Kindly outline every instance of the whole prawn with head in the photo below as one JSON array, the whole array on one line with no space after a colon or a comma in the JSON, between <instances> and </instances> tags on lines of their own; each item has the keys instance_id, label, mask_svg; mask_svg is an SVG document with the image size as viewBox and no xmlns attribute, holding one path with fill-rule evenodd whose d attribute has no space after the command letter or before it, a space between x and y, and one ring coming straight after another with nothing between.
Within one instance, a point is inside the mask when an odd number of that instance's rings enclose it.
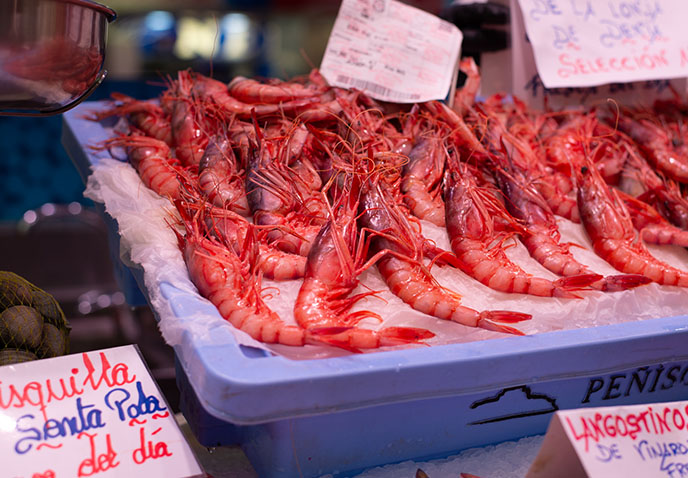
<instances>
[{"instance_id":1,"label":"whole prawn with head","mask_svg":"<svg viewBox=\"0 0 688 478\"><path fill-rule=\"evenodd\" d=\"M581 220L592 242L594 251L616 269L626 273L640 274L659 284L688 287L688 272L678 269L655 258L638 238L627 208L617 192L606 184L592 162L589 159L580 172L578 191L578 206L581 213Z\"/></svg>"},{"instance_id":2,"label":"whole prawn with head","mask_svg":"<svg viewBox=\"0 0 688 478\"><path fill-rule=\"evenodd\" d=\"M440 319L449 320L468 327L478 327L498 332L522 335L522 332L506 324L520 322L530 319L532 315L511 311L498 310L478 311L461 305L461 295L439 284L423 261L423 237L408 222L407 216L383 189L380 182L372 176L363 183L360 208L359 222L362 227L372 232L371 241L371 249L377 259L376 265L390 290L413 309Z\"/></svg>"},{"instance_id":3,"label":"whole prawn with head","mask_svg":"<svg viewBox=\"0 0 688 478\"><path fill-rule=\"evenodd\" d=\"M673 180L667 179L656 171L640 154L635 148L629 147L626 143L627 158L617 187L624 192L652 206L665 218L672 224L683 230L688 230L688 199L683 195L680 184Z\"/></svg>"},{"instance_id":4,"label":"whole prawn with head","mask_svg":"<svg viewBox=\"0 0 688 478\"><path fill-rule=\"evenodd\" d=\"M246 234L239 252L231 245L223 243L209 234L202 218L203 208L198 209L192 217L188 207L178 200L177 207L181 215L186 232L183 236L177 232L178 241L192 281L198 289L199 293L216 306L221 316L238 329L247 333L253 338L263 342L297 346L319 342L309 338L309 334L298 326L285 323L263 300L260 276L256 270L257 248L253 226L246 222Z\"/></svg>"},{"instance_id":5,"label":"whole prawn with head","mask_svg":"<svg viewBox=\"0 0 688 478\"><path fill-rule=\"evenodd\" d=\"M630 115L621 115L623 116L609 118L608 121L613 124L617 124L619 129L631 137L643 152L646 159L659 171L667 177L682 183L688 182L688 146L685 141L682 129L678 124L660 124L656 121L643 117L634 118Z\"/></svg>"},{"instance_id":6,"label":"whole prawn with head","mask_svg":"<svg viewBox=\"0 0 688 478\"><path fill-rule=\"evenodd\" d=\"M461 270L490 288L503 292L528 294L547 297L580 298L576 291L599 279L601 276L595 274L562 278L555 280L534 276L526 272L506 256L504 242L517 233L525 233L524 229L507 211L494 189L488 186L479 187L476 178L465 163L459 163L455 157L445 175L444 184L444 193L447 229L453 251L458 258Z\"/></svg>"},{"instance_id":7,"label":"whole prawn with head","mask_svg":"<svg viewBox=\"0 0 688 478\"><path fill-rule=\"evenodd\" d=\"M207 109L217 109L217 114L236 115L242 118L249 119L255 114L259 117L278 116L289 114L294 115L318 102L318 96L319 90L296 84L269 85L241 77L237 77L228 85L220 81L198 74L191 74L191 92L203 103Z\"/></svg>"},{"instance_id":8,"label":"whole prawn with head","mask_svg":"<svg viewBox=\"0 0 688 478\"><path fill-rule=\"evenodd\" d=\"M302 278L305 270L306 257L281 251L267 242L264 238L266 231L256 231L257 228L242 216L230 210L195 201L189 204L189 209L196 209L205 208L204 216L206 228L209 234L217 239L224 247L231 247L235 254L241 255L249 234L255 236L254 241L258 243L258 255L256 267L265 278L280 281L297 279Z\"/></svg>"},{"instance_id":9,"label":"whole prawn with head","mask_svg":"<svg viewBox=\"0 0 688 478\"><path fill-rule=\"evenodd\" d=\"M358 275L372 264L366 261L366 246L356 225L359 191L359 179L353 174L343 180L343 185L332 184L334 201L328 220L317 235L308 256L304 281L298 294L294 309L294 315L298 324L311 333L324 335L328 343L353 350L377 348L385 346L415 343L433 337L433 333L424 329L408 327L384 327L378 330L355 327L364 318L381 319L379 315L367 310L351 311L352 307L363 298L374 295L372 290L351 295L359 283Z\"/></svg>"},{"instance_id":10,"label":"whole prawn with head","mask_svg":"<svg viewBox=\"0 0 688 478\"><path fill-rule=\"evenodd\" d=\"M525 172L513 165L508 147L511 136L506 133L500 137L504 151L496 151L493 156L494 162L492 170L497 183L505 199L504 203L510 214L521 222L524 231L520 233L520 238L531 256L542 265L555 274L572 278L576 276L579 282L591 279L590 287L597 290L608 291L619 291L649 283L648 279L639 275L617 274L604 277L595 273L587 266L576 259L570 250L572 244L562 243L558 224L546 201L529 180ZM592 281L595 276L599 279Z\"/></svg>"},{"instance_id":11,"label":"whole prawn with head","mask_svg":"<svg viewBox=\"0 0 688 478\"><path fill-rule=\"evenodd\" d=\"M271 229L267 235L268 240L283 251L307 256L312 243L324 220L321 210L322 198L315 191L320 184L318 174L307 162L305 158L297 164L290 166L288 162L288 144L283 136L264 137L261 131L256 127L258 143L251 143L246 178L246 189L248 204L252 212L255 224Z\"/></svg>"},{"instance_id":12,"label":"whole prawn with head","mask_svg":"<svg viewBox=\"0 0 688 478\"><path fill-rule=\"evenodd\" d=\"M251 215L246 196L245 181L233 148L233 144L227 134L218 134L211 138L200 160L198 167L199 172L198 179L199 188L204 195L214 205L221 208L226 208L244 216Z\"/></svg>"},{"instance_id":13,"label":"whole prawn with head","mask_svg":"<svg viewBox=\"0 0 688 478\"><path fill-rule=\"evenodd\" d=\"M194 182L194 173L182 166L177 159L172 157L170 148L164 141L146 136L133 134L126 136L116 136L93 148L97 150L113 147L125 147L129 163L134 167L145 186L162 196L174 199L180 199L184 184L190 184Z\"/></svg>"},{"instance_id":14,"label":"whole prawn with head","mask_svg":"<svg viewBox=\"0 0 688 478\"><path fill-rule=\"evenodd\" d=\"M204 105L193 93L194 76L188 71L179 71L176 79L170 82L170 87L163 95L161 102L163 109L168 109L170 115L172 139L175 146L175 154L184 165L197 168L208 142L208 138L215 133L218 129L220 119L213 115L209 114Z\"/></svg>"},{"instance_id":15,"label":"whole prawn with head","mask_svg":"<svg viewBox=\"0 0 688 478\"><path fill-rule=\"evenodd\" d=\"M412 214L419 218L430 222L439 227L445 227L445 209L441 193L441 186L447 151L443 140L440 134L442 128L438 123L428 121L424 123L425 128L414 138L416 142L408 154L408 160L403 166L400 186L404 203L408 206Z\"/></svg>"},{"instance_id":16,"label":"whole prawn with head","mask_svg":"<svg viewBox=\"0 0 688 478\"><path fill-rule=\"evenodd\" d=\"M126 117L131 124L142 131L145 135L151 137L164 141L167 145L172 145L172 134L169 114L165 113L159 105L152 101L147 101L137 100L131 97L118 93L112 93L111 97L113 101L112 106L102 110L95 110L87 118L94 121L101 121L109 117L114 116Z\"/></svg>"}]
</instances>

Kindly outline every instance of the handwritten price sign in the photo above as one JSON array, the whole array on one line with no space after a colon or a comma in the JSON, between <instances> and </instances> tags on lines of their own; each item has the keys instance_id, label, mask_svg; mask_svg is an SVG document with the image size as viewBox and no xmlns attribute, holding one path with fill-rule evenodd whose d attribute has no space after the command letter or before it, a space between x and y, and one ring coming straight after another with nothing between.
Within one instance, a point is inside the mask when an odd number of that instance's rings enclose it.
<instances>
[{"instance_id":1,"label":"handwritten price sign","mask_svg":"<svg viewBox=\"0 0 688 478\"><path fill-rule=\"evenodd\" d=\"M613 478L643 477L648 478L678 478L688 476L688 401L633 406L596 408L557 412L552 420L538 455L527 474L527 478L541 478L561 476L563 470L571 471L570 477Z\"/></svg>"},{"instance_id":2,"label":"handwritten price sign","mask_svg":"<svg viewBox=\"0 0 688 478\"><path fill-rule=\"evenodd\" d=\"M685 24L685 19L688 14L688 3L684 0L519 0L527 34L533 48L539 75L546 88L594 86L611 83L688 77L688 29Z\"/></svg>"},{"instance_id":3,"label":"handwritten price sign","mask_svg":"<svg viewBox=\"0 0 688 478\"><path fill-rule=\"evenodd\" d=\"M3 457L2 476L17 478L79 478L93 476L106 478L115 476L140 477L163 476L167 478L204 476L166 404L135 347L126 346L110 349L9 366L0 367L0 448Z\"/></svg>"},{"instance_id":4,"label":"handwritten price sign","mask_svg":"<svg viewBox=\"0 0 688 478\"><path fill-rule=\"evenodd\" d=\"M428 13L394 0L343 0L326 48L320 69L324 77L334 86L363 90L372 97L380 100L401 103L411 103L445 98L454 84L462 38L462 34L454 25Z\"/></svg>"}]
</instances>

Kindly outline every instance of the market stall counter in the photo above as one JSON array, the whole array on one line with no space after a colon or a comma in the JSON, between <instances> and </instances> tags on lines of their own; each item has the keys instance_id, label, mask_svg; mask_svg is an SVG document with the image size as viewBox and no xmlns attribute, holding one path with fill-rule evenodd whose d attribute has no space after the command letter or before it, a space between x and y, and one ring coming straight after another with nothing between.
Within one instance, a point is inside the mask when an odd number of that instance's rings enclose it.
<instances>
[{"instance_id":1,"label":"market stall counter","mask_svg":"<svg viewBox=\"0 0 688 478\"><path fill-rule=\"evenodd\" d=\"M148 236L154 222L169 223L169 214L141 206L152 193L139 182L129 189L118 176L136 178L134 170L109 150L91 148L113 136L114 120L92 121L84 118L104 105L99 103L87 103L64 115L63 144L86 183L88 196L102 199L101 211L108 220L116 255L124 252L125 261L157 316L163 337L174 347L182 411L199 442L205 446L240 445L261 477L320 476L326 474L345 476L381 464L449 455L460 450L544 433L554 410L583 407L683 400L688 398L688 326L679 306L666 306L664 314L651 319L514 336L496 333L485 340L406 347L391 347L375 353L352 353L341 349L329 354L298 355L285 350L286 346L267 349L237 337L236 333L210 302L200 296L186 275L180 250L138 247L158 241ZM135 204L137 218L126 217L125 209ZM143 221L145 231L131 229L135 222ZM167 230L171 244L177 243L174 234Z\"/></svg>"}]
</instances>

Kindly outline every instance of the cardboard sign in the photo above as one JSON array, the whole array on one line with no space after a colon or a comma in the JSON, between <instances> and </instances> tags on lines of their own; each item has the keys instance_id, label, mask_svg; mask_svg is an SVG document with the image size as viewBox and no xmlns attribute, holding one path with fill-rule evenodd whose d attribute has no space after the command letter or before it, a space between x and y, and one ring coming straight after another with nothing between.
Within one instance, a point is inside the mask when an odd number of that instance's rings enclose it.
<instances>
[{"instance_id":1,"label":"cardboard sign","mask_svg":"<svg viewBox=\"0 0 688 478\"><path fill-rule=\"evenodd\" d=\"M688 30L685 26L685 19L688 14L688 3L683 0L608 0L600 3L589 0L519 0L527 34L534 50L537 69L544 85L549 88L591 86L611 83L686 77L688 73Z\"/></svg>"},{"instance_id":2,"label":"cardboard sign","mask_svg":"<svg viewBox=\"0 0 688 478\"><path fill-rule=\"evenodd\" d=\"M620 103L640 107L651 106L656 99L667 99L675 97L675 93L683 94L686 89L686 82L684 78L650 80L634 82L613 82L601 85L586 87L574 87L548 88L544 83L537 69L532 45L527 34L523 16L517 0L511 0L512 88L512 93L536 108L543 108L545 96L551 108L558 109L570 106L605 104L608 98Z\"/></svg>"},{"instance_id":3,"label":"cardboard sign","mask_svg":"<svg viewBox=\"0 0 688 478\"><path fill-rule=\"evenodd\" d=\"M379 100L400 103L413 103L447 98L455 83L462 35L456 26L433 15L395 0L343 0L327 45L320 68L321 72L331 85L346 88L356 88Z\"/></svg>"},{"instance_id":4,"label":"cardboard sign","mask_svg":"<svg viewBox=\"0 0 688 478\"><path fill-rule=\"evenodd\" d=\"M529 470L527 478L579 477L602 478L656 477L675 478L688 476L688 401L646 405L611 407L582 409L557 412L552 419L540 450Z\"/></svg>"},{"instance_id":5,"label":"cardboard sign","mask_svg":"<svg viewBox=\"0 0 688 478\"><path fill-rule=\"evenodd\" d=\"M77 478L93 476L102 477L199 477L204 475L183 436L170 410L150 375L135 346L124 346L110 349L0 367L0 448L3 457L2 476L10 478Z\"/></svg>"}]
</instances>

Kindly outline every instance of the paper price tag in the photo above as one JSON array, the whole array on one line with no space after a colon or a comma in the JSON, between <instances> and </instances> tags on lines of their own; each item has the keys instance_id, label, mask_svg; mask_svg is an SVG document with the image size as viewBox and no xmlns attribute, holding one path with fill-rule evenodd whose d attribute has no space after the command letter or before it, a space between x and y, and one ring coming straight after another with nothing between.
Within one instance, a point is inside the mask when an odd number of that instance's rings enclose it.
<instances>
[{"instance_id":1,"label":"paper price tag","mask_svg":"<svg viewBox=\"0 0 688 478\"><path fill-rule=\"evenodd\" d=\"M623 478L635 477L652 478L678 478L688 476L688 401L646 405L592 408L556 412L551 421L541 448L528 473L527 478L552 478L556 477Z\"/></svg>"},{"instance_id":2,"label":"paper price tag","mask_svg":"<svg viewBox=\"0 0 688 478\"><path fill-rule=\"evenodd\" d=\"M3 459L1 476L16 478L78 478L92 476L105 478L124 477L128 478L162 476L169 478L199 477L204 475L135 346L125 346L110 349L8 366L0 367L0 447Z\"/></svg>"},{"instance_id":3,"label":"paper price tag","mask_svg":"<svg viewBox=\"0 0 688 478\"><path fill-rule=\"evenodd\" d=\"M331 85L346 88L356 88L364 91L372 97L384 101L403 103L420 102L446 98L455 79L462 35L456 26L426 12L394 0L343 0L327 45L320 68L321 72Z\"/></svg>"},{"instance_id":4,"label":"paper price tag","mask_svg":"<svg viewBox=\"0 0 688 478\"><path fill-rule=\"evenodd\" d=\"M593 86L607 83L688 77L688 30L685 26L685 19L688 14L688 3L683 0L610 0L603 2L588 0L518 0L521 8L528 37L533 47L538 72L546 88Z\"/></svg>"}]
</instances>

